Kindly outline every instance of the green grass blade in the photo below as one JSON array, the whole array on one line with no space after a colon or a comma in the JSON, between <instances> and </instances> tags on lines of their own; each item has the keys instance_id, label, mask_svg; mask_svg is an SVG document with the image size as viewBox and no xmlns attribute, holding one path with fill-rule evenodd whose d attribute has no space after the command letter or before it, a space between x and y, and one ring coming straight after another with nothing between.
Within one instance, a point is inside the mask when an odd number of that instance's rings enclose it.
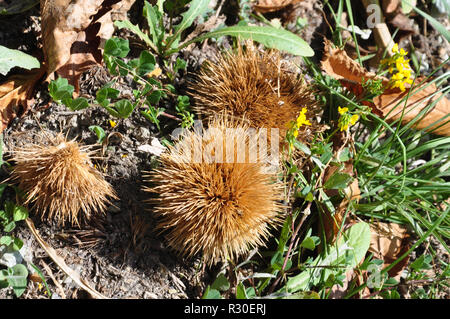
<instances>
[{"instance_id":1,"label":"green grass blade","mask_svg":"<svg viewBox=\"0 0 450 319\"><path fill-rule=\"evenodd\" d=\"M411 4L409 0L402 0L402 5L405 6L405 5L413 8L417 13L421 15L429 21L431 25L447 39L447 41L450 41L450 32L440 23L434 18Z\"/></svg>"}]
</instances>

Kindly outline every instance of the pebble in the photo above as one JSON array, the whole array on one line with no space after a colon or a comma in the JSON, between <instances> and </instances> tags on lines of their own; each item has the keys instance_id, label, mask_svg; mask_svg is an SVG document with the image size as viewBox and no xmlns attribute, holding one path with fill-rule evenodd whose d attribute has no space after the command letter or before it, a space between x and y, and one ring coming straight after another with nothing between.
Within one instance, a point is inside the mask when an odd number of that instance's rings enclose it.
<instances>
[{"instance_id":1,"label":"pebble","mask_svg":"<svg viewBox=\"0 0 450 319\"><path fill-rule=\"evenodd\" d=\"M144 141L148 141L151 136L150 130L145 127L139 127L136 134L136 139L142 142Z\"/></svg>"},{"instance_id":2,"label":"pebble","mask_svg":"<svg viewBox=\"0 0 450 319\"><path fill-rule=\"evenodd\" d=\"M144 294L144 299L159 299L157 295L154 293L146 291Z\"/></svg>"},{"instance_id":3,"label":"pebble","mask_svg":"<svg viewBox=\"0 0 450 319\"><path fill-rule=\"evenodd\" d=\"M69 125L71 125L71 126L76 128L77 126L78 128L78 116L76 115L74 116L70 119Z\"/></svg>"}]
</instances>

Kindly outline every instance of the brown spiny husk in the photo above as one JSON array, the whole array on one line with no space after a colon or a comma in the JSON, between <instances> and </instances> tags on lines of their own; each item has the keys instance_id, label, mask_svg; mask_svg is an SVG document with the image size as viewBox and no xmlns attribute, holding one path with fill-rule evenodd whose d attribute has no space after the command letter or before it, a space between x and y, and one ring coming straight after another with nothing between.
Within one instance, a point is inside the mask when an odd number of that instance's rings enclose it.
<instances>
[{"instance_id":1,"label":"brown spiny husk","mask_svg":"<svg viewBox=\"0 0 450 319\"><path fill-rule=\"evenodd\" d=\"M203 117L209 118L216 113L226 112L238 117L245 117L251 126L255 128L279 128L282 140L291 122L295 121L304 106L308 109L307 118L311 120L312 126L304 126L299 137L302 141L308 141L315 130L317 124L314 117L320 110L314 96L314 92L302 78L298 78L291 70L291 66L286 62L282 60L279 51L274 50L268 51L259 51L248 41L245 49L241 46L234 52L227 52L217 57L217 62L206 61L192 86L192 93L195 103L194 109Z\"/></svg>"},{"instance_id":2,"label":"brown spiny husk","mask_svg":"<svg viewBox=\"0 0 450 319\"><path fill-rule=\"evenodd\" d=\"M104 212L107 203L109 203L108 197L116 198L113 188L92 165L90 158L93 153L89 146L81 146L74 140L69 141L60 133L55 136L40 133L37 143L28 143L13 150L13 159L16 163L10 179L18 183L18 187L26 193L25 205L32 204L34 210L42 220L56 220L58 224L64 225L68 222L79 227L81 221L89 221L94 214Z\"/></svg>"},{"instance_id":3,"label":"brown spiny husk","mask_svg":"<svg viewBox=\"0 0 450 319\"><path fill-rule=\"evenodd\" d=\"M282 185L276 178L276 169L269 169L267 153L261 152L256 160L251 160L249 156L256 151L256 144L247 141L245 137L250 128L240 121L233 121L224 116L212 120L209 124L209 128L200 132L192 131L184 132L177 143L161 156L161 166L146 179L154 185L143 190L159 194L157 198L150 200L155 206L155 211L159 217L158 229L166 230L166 237L170 246L185 256L192 256L199 252L203 252L204 259L210 265L225 259L234 260L252 248L263 244L269 235L270 226L275 226L279 221L280 202L283 198ZM239 159L238 146L239 142L246 146L246 159ZM226 128L239 128L230 131ZM221 148L223 157L219 156Z\"/></svg>"}]
</instances>

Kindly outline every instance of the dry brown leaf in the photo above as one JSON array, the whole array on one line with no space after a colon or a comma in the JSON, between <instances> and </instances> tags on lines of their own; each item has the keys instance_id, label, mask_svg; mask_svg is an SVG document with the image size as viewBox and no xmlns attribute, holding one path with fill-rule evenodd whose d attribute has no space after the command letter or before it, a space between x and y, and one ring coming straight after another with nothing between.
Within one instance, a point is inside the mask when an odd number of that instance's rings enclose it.
<instances>
[{"instance_id":1,"label":"dry brown leaf","mask_svg":"<svg viewBox=\"0 0 450 319\"><path fill-rule=\"evenodd\" d=\"M425 129L439 135L450 136L450 118L440 121L450 113L450 103L448 99L440 93L437 93L436 85L425 82L412 90L408 98L406 106L400 102L403 98L407 96L410 88L406 83L404 92L397 88L391 89L386 89L382 95L373 99L374 103L370 105L375 113L392 121L401 118L403 107L405 108L402 124L406 124L412 121L424 108L428 106L434 101L438 100L434 107L430 108L422 118L414 124L413 128L420 129ZM321 63L322 68L327 74L339 80L349 89L357 95L362 92L362 88L361 83L363 79L373 78L382 80L384 87L389 87L389 80L384 77L379 77L368 71L354 60L350 58L344 50L332 47L331 41L325 40L325 51L323 59ZM420 80L415 83L421 83ZM429 126L436 122L433 126Z\"/></svg>"},{"instance_id":2,"label":"dry brown leaf","mask_svg":"<svg viewBox=\"0 0 450 319\"><path fill-rule=\"evenodd\" d=\"M405 102L400 101L408 95L408 89L402 93L399 89L388 89L380 96L373 99L376 110L380 112L390 120L396 120L400 118L404 108L404 115L402 120L402 124L407 124L418 116L420 112L434 101L438 100L435 105L428 110L422 118L412 126L417 129L425 129L439 135L450 136L450 117L444 118L450 114L450 101L440 93L436 93L438 90L434 83L424 83L418 87L413 89L409 97L405 107Z\"/></svg>"},{"instance_id":3,"label":"dry brown leaf","mask_svg":"<svg viewBox=\"0 0 450 319\"><path fill-rule=\"evenodd\" d=\"M258 12L263 13L272 12L280 10L288 6L299 2L304 0L258 0L258 1L254 6L254 10Z\"/></svg>"},{"instance_id":4,"label":"dry brown leaf","mask_svg":"<svg viewBox=\"0 0 450 319\"><path fill-rule=\"evenodd\" d=\"M388 223L378 222L378 223L370 225L372 234L370 248L369 246L369 251L373 253L375 258L384 260L383 268L387 267L395 261L409 249L409 237L406 228L396 223ZM400 278L400 274L406 265L409 259L409 255L401 261L388 272L389 276L398 279Z\"/></svg>"},{"instance_id":5,"label":"dry brown leaf","mask_svg":"<svg viewBox=\"0 0 450 319\"><path fill-rule=\"evenodd\" d=\"M0 133L5 129L12 119L19 115L24 115L29 109L33 101L32 96L34 87L37 81L43 76L45 72L43 68L42 68L31 71L28 71L21 75L12 76L5 82L0 85L0 120L1 122Z\"/></svg>"},{"instance_id":6,"label":"dry brown leaf","mask_svg":"<svg viewBox=\"0 0 450 319\"><path fill-rule=\"evenodd\" d=\"M87 292L94 298L99 299L109 299L98 292L94 289L90 287L88 283L80 277L80 274L76 272L72 269L68 267L63 258L58 255L54 249L45 242L39 234L34 225L33 221L29 218L26 218L26 223L33 235L36 239L41 247L45 250L50 257L59 267L63 272L67 275L79 286Z\"/></svg>"},{"instance_id":7,"label":"dry brown leaf","mask_svg":"<svg viewBox=\"0 0 450 319\"><path fill-rule=\"evenodd\" d=\"M46 79L54 79L53 72L68 79L70 84L75 85L75 94L79 91L78 81L81 74L94 65L100 63L102 59L101 43L112 36L114 29L111 16L112 10L126 12L136 0L121 1L117 0L41 0L41 8L43 47L45 59L48 70Z\"/></svg>"},{"instance_id":8,"label":"dry brown leaf","mask_svg":"<svg viewBox=\"0 0 450 319\"><path fill-rule=\"evenodd\" d=\"M347 53L342 49L333 46L329 40L325 39L324 42L325 42L324 55L321 64L322 69L329 75L337 79L344 79L352 81L357 83L361 83L363 79L378 78L375 73L369 72L356 61L349 57Z\"/></svg>"},{"instance_id":9,"label":"dry brown leaf","mask_svg":"<svg viewBox=\"0 0 450 319\"><path fill-rule=\"evenodd\" d=\"M400 4L400 0L383 0L382 5L382 7L385 13L387 14L391 14L395 12L398 8Z\"/></svg>"},{"instance_id":10,"label":"dry brown leaf","mask_svg":"<svg viewBox=\"0 0 450 319\"><path fill-rule=\"evenodd\" d=\"M400 12L396 14L392 17L392 18L388 20L388 23L394 27L396 30L398 27L398 32L396 37L397 41L395 42L400 42L403 38L416 33L416 31L413 26L414 22L413 20L408 18L405 14L404 14Z\"/></svg>"}]
</instances>

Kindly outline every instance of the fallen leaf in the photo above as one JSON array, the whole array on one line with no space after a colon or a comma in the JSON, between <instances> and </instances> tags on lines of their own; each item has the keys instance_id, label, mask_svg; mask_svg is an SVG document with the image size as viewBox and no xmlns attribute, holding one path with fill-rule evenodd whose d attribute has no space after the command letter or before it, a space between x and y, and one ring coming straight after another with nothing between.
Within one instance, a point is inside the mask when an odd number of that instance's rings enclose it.
<instances>
[{"instance_id":1,"label":"fallen leaf","mask_svg":"<svg viewBox=\"0 0 450 319\"><path fill-rule=\"evenodd\" d=\"M382 7L385 13L387 14L391 14L395 12L399 7L400 3L401 0L383 0L382 3Z\"/></svg>"},{"instance_id":2,"label":"fallen leaf","mask_svg":"<svg viewBox=\"0 0 450 319\"><path fill-rule=\"evenodd\" d=\"M324 42L325 43L324 54L321 64L322 69L329 75L337 79L344 79L356 82L357 83L361 83L363 79L381 78L383 77L378 77L373 73L368 71L356 61L349 57L347 53L342 49L333 46L329 40L325 39Z\"/></svg>"},{"instance_id":3,"label":"fallen leaf","mask_svg":"<svg viewBox=\"0 0 450 319\"><path fill-rule=\"evenodd\" d=\"M28 278L32 281L38 283L42 283L43 281L42 279L37 272L35 272L30 274L29 274Z\"/></svg>"},{"instance_id":4,"label":"fallen leaf","mask_svg":"<svg viewBox=\"0 0 450 319\"><path fill-rule=\"evenodd\" d=\"M364 103L371 106L374 113L385 118L391 122L400 118L404 107L405 108L402 124L405 125L413 120L427 107L434 101L437 101L435 105L428 110L421 119L414 123L413 127L417 129L425 129L439 135L450 136L450 118L442 119L450 113L450 103L448 99L439 92L436 86L432 83L425 82L421 83L422 79L418 78L415 83L410 94L408 91L412 87L405 83L406 90L403 92L398 88L390 89L386 89L383 94L373 99L373 103ZM358 96L363 93L363 89L360 83L365 79L381 79L384 87L389 87L389 80L385 77L377 76L367 70L354 60L350 58L344 50L332 47L331 41L325 40L325 51L323 59L321 62L322 69L329 75L341 81L342 84ZM409 94L406 105L401 100Z\"/></svg>"},{"instance_id":5,"label":"fallen leaf","mask_svg":"<svg viewBox=\"0 0 450 319\"><path fill-rule=\"evenodd\" d=\"M399 42L405 37L416 33L416 31L413 27L413 20L409 19L406 15L400 12L396 14L393 18L388 20L388 23L394 27L396 29L397 27L399 31L398 31L396 39L398 43Z\"/></svg>"},{"instance_id":6,"label":"fallen leaf","mask_svg":"<svg viewBox=\"0 0 450 319\"><path fill-rule=\"evenodd\" d=\"M111 16L111 12L115 7L126 12L136 0L121 1L117 0L41 0L41 9L43 48L47 69L47 79L54 79L54 71L60 76L68 79L70 84L75 87L75 93L79 93L79 86L78 81L82 73L96 64L101 63L102 57L101 44L112 36L114 29Z\"/></svg>"},{"instance_id":7,"label":"fallen leaf","mask_svg":"<svg viewBox=\"0 0 450 319\"><path fill-rule=\"evenodd\" d=\"M380 96L373 99L375 109L380 112L390 121L400 119L404 109L402 124L406 124L417 118L422 111L434 101L437 101L435 105L428 110L413 126L415 129L425 129L439 135L450 136L450 119L447 114L450 114L450 101L442 93L438 93L438 89L434 83L425 82L413 88L405 106L405 102L401 100L406 97L408 93L408 87L403 93L398 89L388 89ZM421 83L419 78L417 82Z\"/></svg>"},{"instance_id":8,"label":"fallen leaf","mask_svg":"<svg viewBox=\"0 0 450 319\"><path fill-rule=\"evenodd\" d=\"M369 251L373 253L375 258L384 260L383 268L387 267L395 261L409 249L409 237L406 228L401 225L394 223L390 223L378 222L378 223L370 225L372 234L370 248L369 246ZM409 260L409 255L391 269L388 273L390 277L395 277L398 281L400 278L401 272L404 268Z\"/></svg>"},{"instance_id":9,"label":"fallen leaf","mask_svg":"<svg viewBox=\"0 0 450 319\"><path fill-rule=\"evenodd\" d=\"M19 115L23 115L30 109L33 102L33 89L38 80L42 78L45 72L44 68L28 71L20 75L15 75L8 78L8 80L0 85L0 119L1 123L0 132L2 132L15 117Z\"/></svg>"},{"instance_id":10,"label":"fallen leaf","mask_svg":"<svg viewBox=\"0 0 450 319\"><path fill-rule=\"evenodd\" d=\"M258 0L258 1L254 6L254 10L258 12L263 13L272 12L280 10L288 6L299 2L303 0Z\"/></svg>"}]
</instances>

